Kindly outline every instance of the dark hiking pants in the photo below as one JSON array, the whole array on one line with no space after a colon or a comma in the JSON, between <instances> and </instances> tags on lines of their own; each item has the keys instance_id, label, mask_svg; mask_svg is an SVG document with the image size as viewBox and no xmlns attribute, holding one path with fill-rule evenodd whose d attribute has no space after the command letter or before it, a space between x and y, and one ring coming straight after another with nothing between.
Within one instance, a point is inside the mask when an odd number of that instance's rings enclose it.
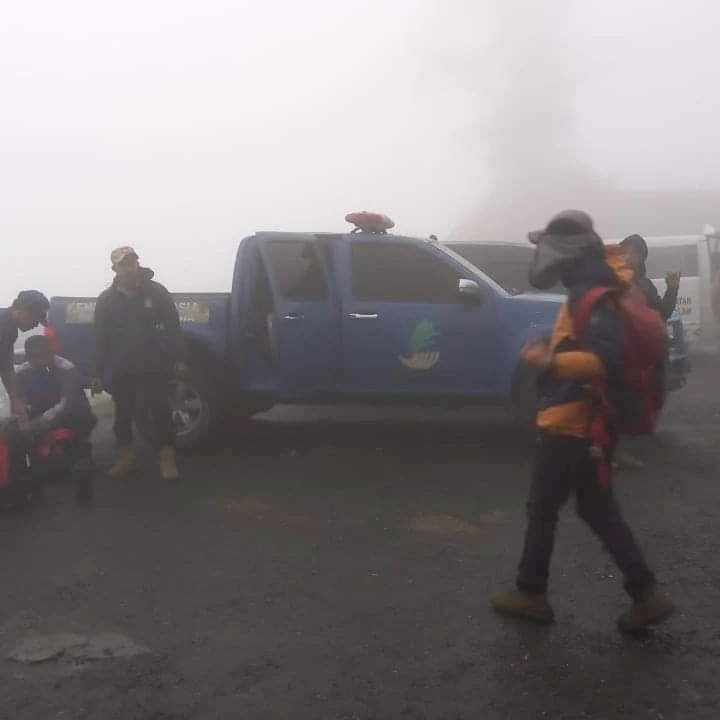
<instances>
[{"instance_id":1,"label":"dark hiking pants","mask_svg":"<svg viewBox=\"0 0 720 720\"><path fill-rule=\"evenodd\" d=\"M148 373L146 374L118 374L113 377L112 386L112 394L115 406L114 430L118 446L124 447L131 446L133 439L132 426L135 412L141 399L150 412L156 432L156 439L158 446L170 446L175 444L175 432L172 420L168 386L169 377L162 373Z\"/></svg>"},{"instance_id":2,"label":"dark hiking pants","mask_svg":"<svg viewBox=\"0 0 720 720\"><path fill-rule=\"evenodd\" d=\"M544 434L539 439L527 509L528 519L524 549L520 563L517 584L518 589L527 593L546 593L550 564L559 509L565 504L573 490L576 496L577 512L599 538L623 574L625 591L634 599L640 599L655 583L654 575L648 567L642 553L622 516L611 486L603 487L596 481L596 464L590 454L590 442L577 438Z\"/></svg>"}]
</instances>

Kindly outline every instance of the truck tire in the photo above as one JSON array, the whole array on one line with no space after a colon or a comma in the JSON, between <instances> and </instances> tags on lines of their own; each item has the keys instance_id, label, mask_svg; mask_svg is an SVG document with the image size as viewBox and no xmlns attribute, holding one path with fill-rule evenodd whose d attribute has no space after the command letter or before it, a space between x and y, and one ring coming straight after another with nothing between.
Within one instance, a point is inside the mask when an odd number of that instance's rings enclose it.
<instances>
[{"instance_id":1,"label":"truck tire","mask_svg":"<svg viewBox=\"0 0 720 720\"><path fill-rule=\"evenodd\" d=\"M516 371L512 391L511 413L514 422L523 430L529 431L534 430L537 411L537 372L522 364Z\"/></svg>"},{"instance_id":2,"label":"truck tire","mask_svg":"<svg viewBox=\"0 0 720 720\"><path fill-rule=\"evenodd\" d=\"M209 440L213 427L218 419L218 396L217 389L210 379L211 375L202 366L191 361L192 374L190 379L186 381L171 380L168 385L173 421L176 428L176 445L179 451L189 451L197 449ZM135 425L140 435L151 445L157 446L157 432L149 409L140 397L135 416Z\"/></svg>"}]
</instances>

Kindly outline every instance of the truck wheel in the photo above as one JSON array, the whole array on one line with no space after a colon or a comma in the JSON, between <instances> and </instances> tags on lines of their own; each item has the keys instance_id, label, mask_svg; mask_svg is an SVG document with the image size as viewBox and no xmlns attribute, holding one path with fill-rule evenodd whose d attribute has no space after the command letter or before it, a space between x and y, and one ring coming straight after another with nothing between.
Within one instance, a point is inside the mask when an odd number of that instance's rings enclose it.
<instances>
[{"instance_id":1,"label":"truck wheel","mask_svg":"<svg viewBox=\"0 0 720 720\"><path fill-rule=\"evenodd\" d=\"M511 409L513 421L521 428L528 431L534 429L537 411L537 373L528 367L522 366L516 372L513 384Z\"/></svg>"},{"instance_id":2,"label":"truck wheel","mask_svg":"<svg viewBox=\"0 0 720 720\"><path fill-rule=\"evenodd\" d=\"M206 375L198 367L190 380L181 382L174 379L169 382L168 389L173 422L176 430L176 445L179 450L192 450L197 448L208 439L213 426L217 418L217 396L214 386L206 380ZM157 446L157 433L149 408L140 398L135 418L135 424L139 432L147 442L154 446Z\"/></svg>"}]
</instances>

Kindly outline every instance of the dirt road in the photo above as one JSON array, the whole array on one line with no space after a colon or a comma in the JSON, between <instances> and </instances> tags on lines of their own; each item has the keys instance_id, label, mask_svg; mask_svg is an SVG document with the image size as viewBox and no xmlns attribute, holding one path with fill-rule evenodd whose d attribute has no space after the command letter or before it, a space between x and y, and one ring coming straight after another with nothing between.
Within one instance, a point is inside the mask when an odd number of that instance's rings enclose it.
<instances>
[{"instance_id":1,"label":"dirt road","mask_svg":"<svg viewBox=\"0 0 720 720\"><path fill-rule=\"evenodd\" d=\"M719 364L695 369L690 386L673 397L660 435L625 446L646 465L622 469L616 480L627 516L680 611L671 623L641 640L627 640L616 633L614 620L626 604L617 572L569 507L562 518L555 556L552 595L559 622L546 630L498 619L488 609L488 595L511 584L520 548L532 441L518 437L496 414L463 412L282 410L229 432L222 448L184 461L185 482L178 488L164 487L155 477L151 460L126 484L99 480L95 508L75 508L67 488L52 488L47 506L31 514L0 517L0 562L5 580L0 603L0 717L18 720L61 717L118 720L245 718L411 719L634 718L720 718L717 672L720 659L720 542L718 538L720 433ZM27 640L46 662L30 663L4 659L15 652L28 660ZM98 456L106 463L110 449L107 427L97 434Z\"/></svg>"}]
</instances>

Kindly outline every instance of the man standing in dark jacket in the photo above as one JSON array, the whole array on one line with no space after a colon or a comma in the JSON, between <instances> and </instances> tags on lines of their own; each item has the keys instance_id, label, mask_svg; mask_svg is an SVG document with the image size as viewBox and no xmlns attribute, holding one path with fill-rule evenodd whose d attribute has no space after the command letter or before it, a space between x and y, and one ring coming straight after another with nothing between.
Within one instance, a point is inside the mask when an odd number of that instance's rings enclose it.
<instances>
[{"instance_id":1,"label":"man standing in dark jacket","mask_svg":"<svg viewBox=\"0 0 720 720\"><path fill-rule=\"evenodd\" d=\"M676 272L669 272L666 276L666 291L663 297L661 298L654 284L647 276L645 264L649 253L648 247L644 238L637 234L633 234L625 238L621 243L626 253L626 261L633 271L635 284L643 293L649 306L656 310L665 321L671 316L675 309L679 290L680 274Z\"/></svg>"},{"instance_id":2,"label":"man standing in dark jacket","mask_svg":"<svg viewBox=\"0 0 720 720\"><path fill-rule=\"evenodd\" d=\"M119 451L117 462L109 471L111 477L123 477L132 470L134 463L132 423L139 396L146 402L157 430L161 476L168 481L179 478L175 455L175 437L169 401L168 384L174 373L185 375L188 371L184 361L185 351L177 309L170 294L164 286L152 280L153 272L140 266L138 254L130 247L121 247L111 253L111 263L116 276L112 286L101 295L96 306L94 322L97 342L95 379L92 384L93 392L99 392L107 382L115 404L114 429Z\"/></svg>"}]
</instances>

